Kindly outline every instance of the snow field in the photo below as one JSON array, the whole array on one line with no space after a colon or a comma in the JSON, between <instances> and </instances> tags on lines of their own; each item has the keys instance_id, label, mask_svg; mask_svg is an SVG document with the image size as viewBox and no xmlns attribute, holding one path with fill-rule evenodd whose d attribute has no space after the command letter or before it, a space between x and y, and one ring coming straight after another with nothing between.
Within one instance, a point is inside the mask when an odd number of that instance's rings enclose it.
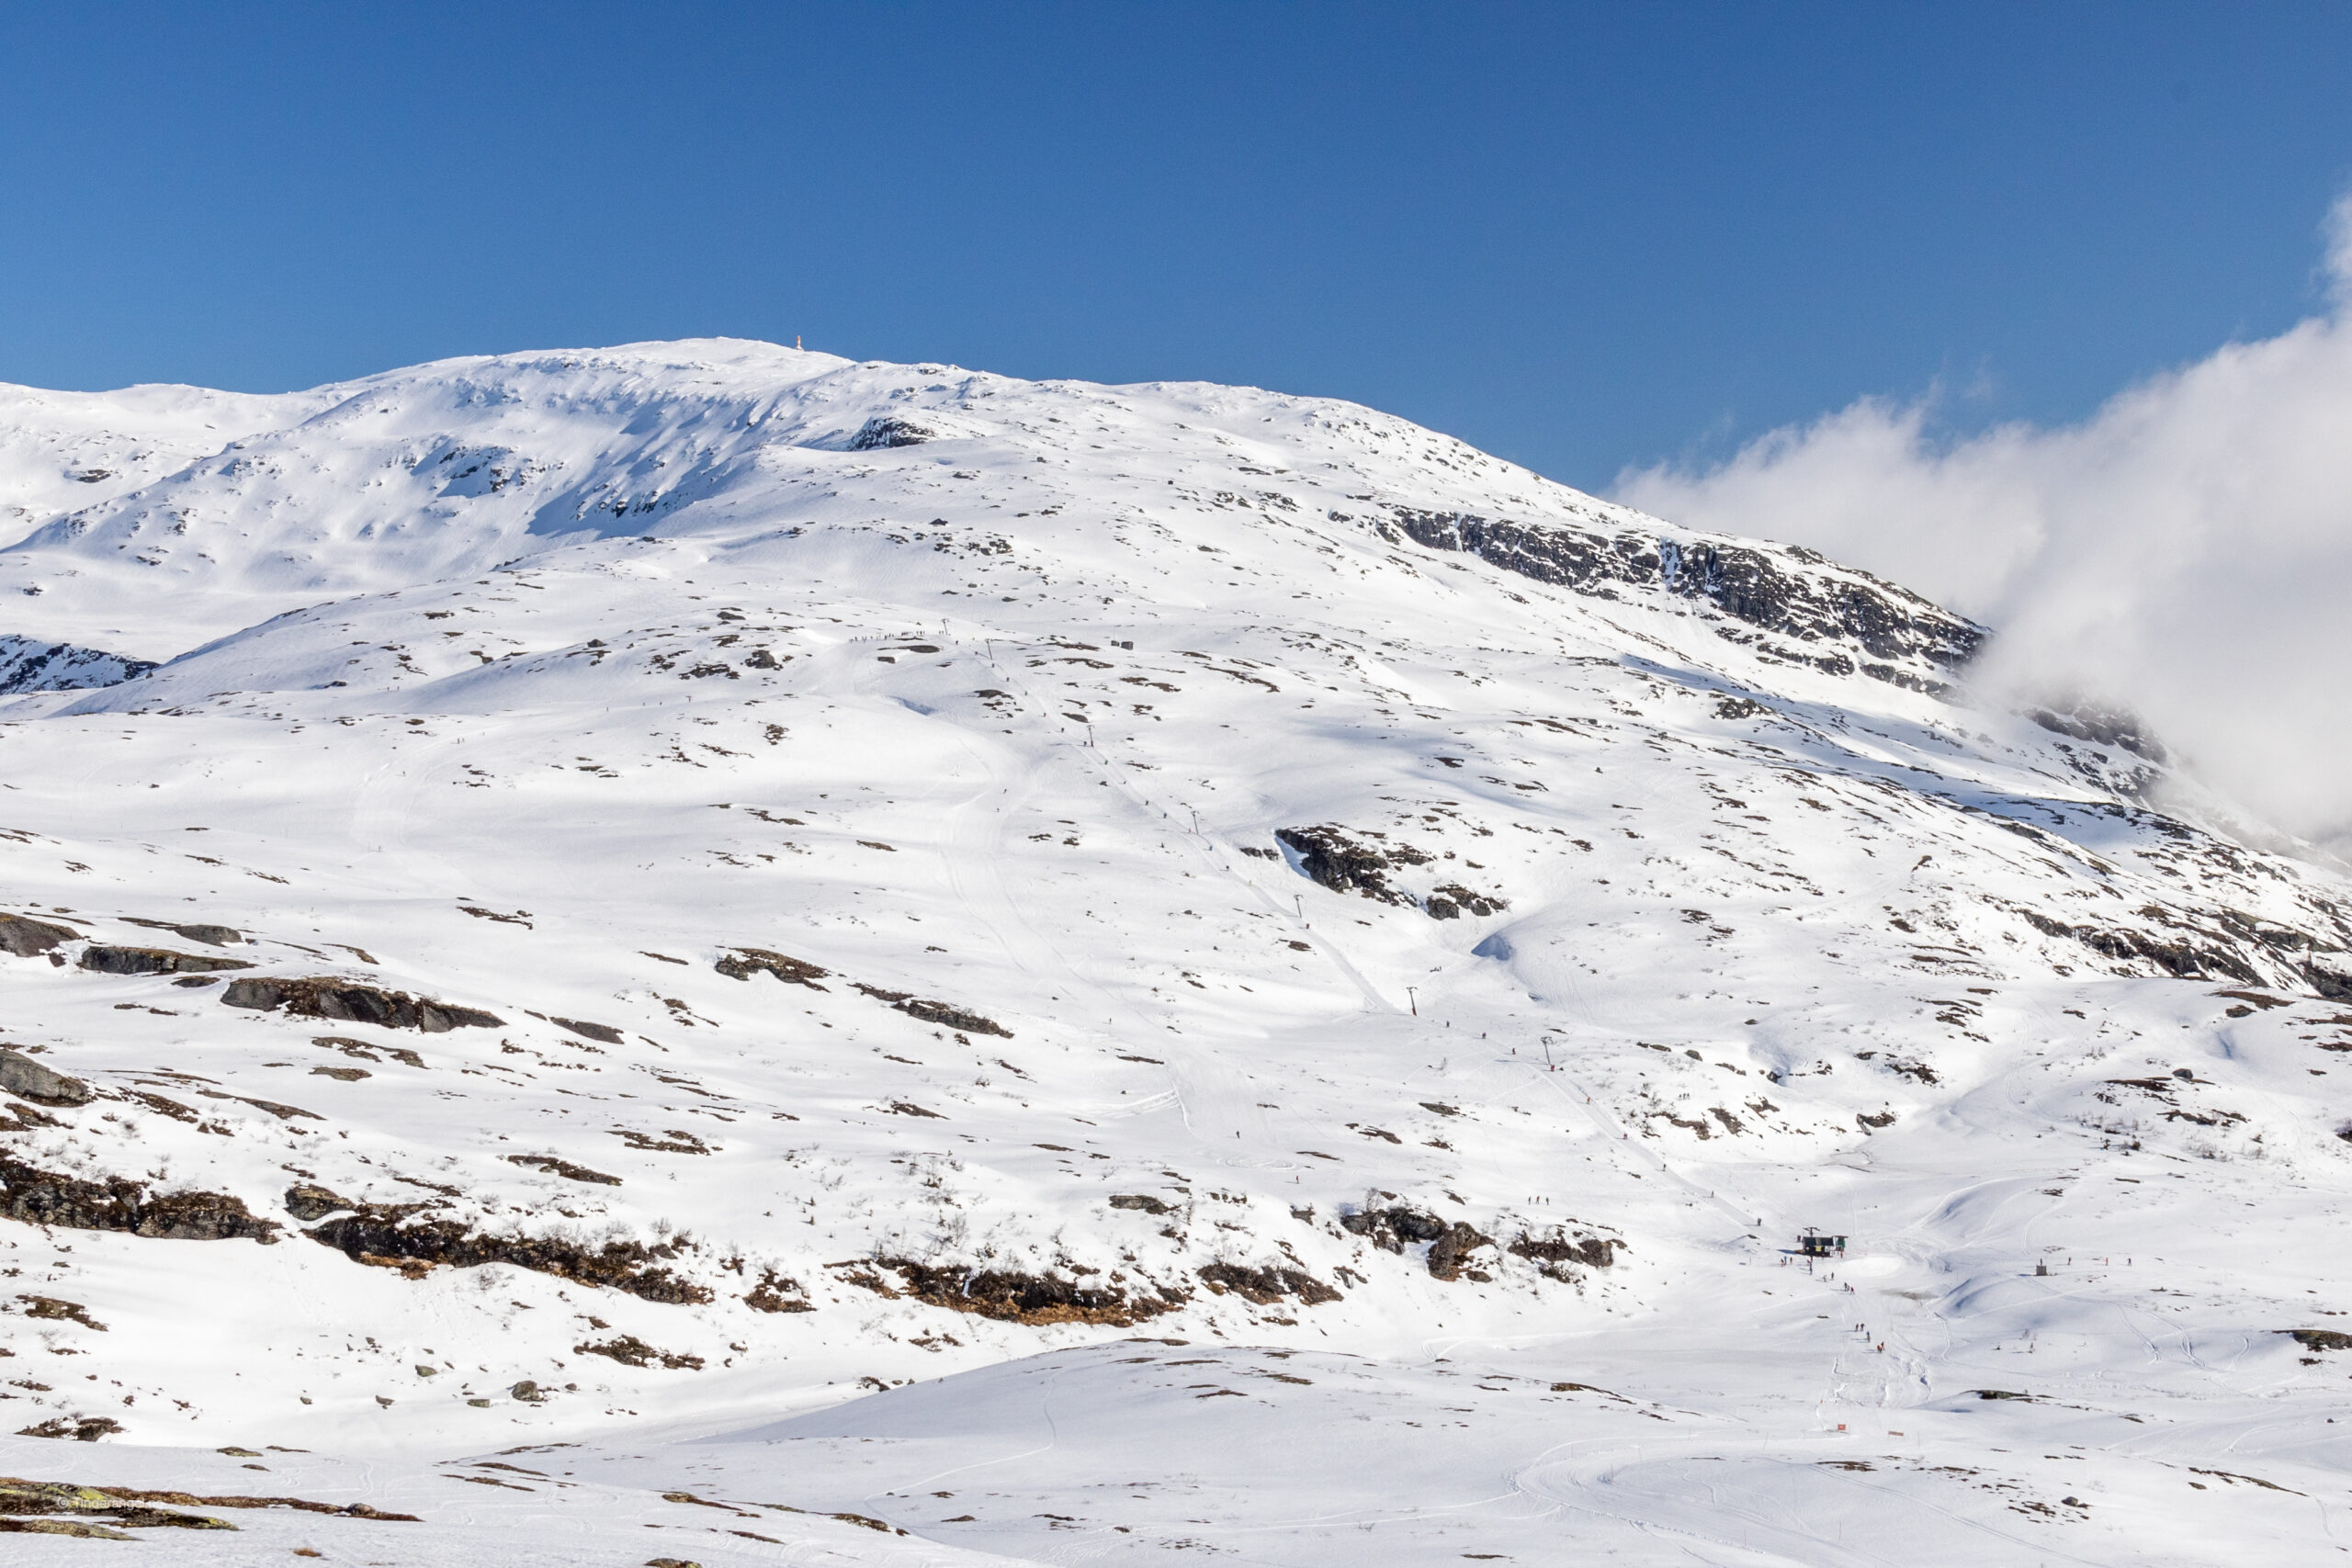
<instances>
[{"instance_id":1,"label":"snow field","mask_svg":"<svg viewBox=\"0 0 2352 1568\"><path fill-rule=\"evenodd\" d=\"M2283 1332L2328 1327L2341 1300L2345 1014L2312 975L2352 941L2340 879L2254 841L2163 763L1948 693L1932 660L1747 623L1703 591L1545 580L1407 536L1398 507L1703 546L1367 410L1227 388L1083 388L706 343L449 363L325 390L146 484L51 519L0 560L23 634L169 661L137 682L0 699L0 860L9 911L78 932L56 955L4 955L6 1040L96 1093L8 1132L0 1154L50 1174L232 1195L282 1228L272 1245L0 1225L10 1423L105 1415L123 1435L96 1446L9 1438L14 1474L209 1492L265 1489L214 1448L262 1450L269 1491L423 1514L421 1526L246 1511L228 1532L175 1532L175 1561L243 1562L304 1545L376 1562L1113 1561L1189 1551L1288 1564L1450 1560L1795 1562L2298 1560L2336 1548L2345 1362ZM644 1247L707 1302L653 1300L507 1263L399 1269L311 1241L281 1196L297 1182L481 1235ZM435 998L500 1020L434 1034L227 1006L205 976L96 972L82 953L146 945ZM1091 1314L957 1311L990 1271L1099 1292ZM1394 1208L1476 1235L1461 1269L1372 1223ZM1754 546L1826 597L1883 592L1825 563ZM1332 829L1378 884L1335 888L1308 830ZM718 967L749 949L817 966L812 984ZM1804 1226L1849 1236L1844 1260L1790 1262ZM249 940L215 948L164 928L231 925ZM32 1313L31 1297L70 1301L107 1328ZM98 1548L26 1537L27 1561ZM924 440L857 448L885 421Z\"/></svg>"}]
</instances>

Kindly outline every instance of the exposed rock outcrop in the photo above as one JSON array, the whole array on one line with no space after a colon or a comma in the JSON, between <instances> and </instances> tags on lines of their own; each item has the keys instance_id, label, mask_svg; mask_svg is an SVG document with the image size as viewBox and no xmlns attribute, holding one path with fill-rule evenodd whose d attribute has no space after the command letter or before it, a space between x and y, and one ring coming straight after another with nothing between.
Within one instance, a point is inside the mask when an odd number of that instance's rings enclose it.
<instances>
[{"instance_id":1,"label":"exposed rock outcrop","mask_svg":"<svg viewBox=\"0 0 2352 1568\"><path fill-rule=\"evenodd\" d=\"M1434 1215L1407 1206L1400 1205L1343 1213L1339 1222L1344 1230L1366 1239L1384 1250L1401 1255L1407 1246L1434 1242L1447 1232L1447 1223Z\"/></svg>"},{"instance_id":2,"label":"exposed rock outcrop","mask_svg":"<svg viewBox=\"0 0 2352 1568\"><path fill-rule=\"evenodd\" d=\"M594 1249L555 1236L483 1235L453 1220L417 1219L417 1206L352 1205L354 1212L303 1232L310 1239L342 1251L355 1261L391 1268L416 1278L436 1267L471 1268L497 1262L602 1288L613 1289L664 1304L695 1304L711 1301L713 1292L657 1265L676 1258L676 1245L649 1247L635 1241L610 1241Z\"/></svg>"},{"instance_id":3,"label":"exposed rock outcrop","mask_svg":"<svg viewBox=\"0 0 2352 1568\"><path fill-rule=\"evenodd\" d=\"M2322 952L2311 954L2304 966L2305 978L2318 995L2335 1001L2352 1002L2352 953Z\"/></svg>"},{"instance_id":4,"label":"exposed rock outcrop","mask_svg":"<svg viewBox=\"0 0 2352 1568\"><path fill-rule=\"evenodd\" d=\"M2148 761L2161 764L2169 761L2165 748L2147 734L2140 719L2132 715L2079 703L2061 713L2040 707L2027 709L2027 716L2046 730L2094 744L2126 750Z\"/></svg>"},{"instance_id":5,"label":"exposed rock outcrop","mask_svg":"<svg viewBox=\"0 0 2352 1568\"><path fill-rule=\"evenodd\" d=\"M91 945L81 953L77 965L85 970L110 975L130 976L207 973L255 967L252 962L204 955L189 954L164 949L113 945Z\"/></svg>"},{"instance_id":6,"label":"exposed rock outcrop","mask_svg":"<svg viewBox=\"0 0 2352 1568\"><path fill-rule=\"evenodd\" d=\"M1430 1245L1426 1265L1432 1278L1448 1282L1464 1277L1484 1283L1489 1275L1471 1265L1472 1255L1482 1249L1492 1250L1496 1245L1493 1240L1464 1222L1455 1222Z\"/></svg>"},{"instance_id":7,"label":"exposed rock outcrop","mask_svg":"<svg viewBox=\"0 0 2352 1568\"><path fill-rule=\"evenodd\" d=\"M796 1314L815 1311L799 1282L769 1269L763 1271L758 1283L742 1298L746 1305L757 1311L772 1314Z\"/></svg>"},{"instance_id":8,"label":"exposed rock outcrop","mask_svg":"<svg viewBox=\"0 0 2352 1568\"><path fill-rule=\"evenodd\" d=\"M1402 907L1418 907L1435 919L1454 919L1466 913L1484 918L1508 908L1508 900L1453 883L1438 886L1425 899L1390 882L1391 871L1436 863L1436 857L1412 844L1375 830L1349 829L1330 824L1278 829L1273 837L1298 857L1298 868L1317 884L1338 893L1356 892L1363 897Z\"/></svg>"},{"instance_id":9,"label":"exposed rock outcrop","mask_svg":"<svg viewBox=\"0 0 2352 1568\"><path fill-rule=\"evenodd\" d=\"M22 1515L110 1515L131 1529L164 1524L209 1529L233 1529L223 1521L178 1516L153 1518L142 1517L161 1510L124 1506L130 1505L170 1504L179 1507L207 1507L286 1509L322 1515L398 1522L420 1522L416 1516L383 1511L364 1504L334 1505L297 1497L256 1495L203 1495L185 1492L31 1481L0 1476L0 1511ZM96 1424L107 1430L120 1430L116 1423L101 1420ZM37 1435L81 1436L78 1432ZM94 1433L81 1440L96 1440Z\"/></svg>"},{"instance_id":10,"label":"exposed rock outcrop","mask_svg":"<svg viewBox=\"0 0 2352 1568\"><path fill-rule=\"evenodd\" d=\"M1901 587L1798 547L1778 551L1724 541L1681 542L1631 531L1610 536L1564 525L1527 524L1391 505L1395 530L1430 548L1472 554L1507 571L1580 592L1614 598L1613 585L1659 589L1680 597L1706 602L1746 627L1810 644L1846 644L1879 662L1860 662L1845 651L1813 653L1795 649L1771 649L1775 655L1844 675L1858 670L1878 680L1940 694L1943 684L1895 668L1888 660L1912 661L1956 672L1982 648L1987 630ZM1746 630L1718 625L1718 634L1745 644L1756 641Z\"/></svg>"},{"instance_id":11,"label":"exposed rock outcrop","mask_svg":"<svg viewBox=\"0 0 2352 1568\"><path fill-rule=\"evenodd\" d=\"M279 1225L253 1216L240 1199L224 1194L198 1191L155 1194L143 1185L117 1176L95 1182L40 1169L0 1153L0 1214L27 1223L64 1228L122 1232L147 1237L175 1240L274 1239Z\"/></svg>"},{"instance_id":12,"label":"exposed rock outcrop","mask_svg":"<svg viewBox=\"0 0 2352 1568\"><path fill-rule=\"evenodd\" d=\"M987 1034L1009 1039L1013 1037L1012 1032L986 1017L944 1002L918 998L910 993L895 991L854 982L854 988L914 1018L965 1032Z\"/></svg>"},{"instance_id":13,"label":"exposed rock outcrop","mask_svg":"<svg viewBox=\"0 0 2352 1568\"><path fill-rule=\"evenodd\" d=\"M900 447L923 443L935 439L935 431L901 416L876 416L866 421L848 442L848 450L864 451Z\"/></svg>"},{"instance_id":14,"label":"exposed rock outcrop","mask_svg":"<svg viewBox=\"0 0 2352 1568\"><path fill-rule=\"evenodd\" d=\"M2219 945L2199 945L2184 939L2166 939L2132 929L2071 925L2029 909L2023 915L2030 924L2047 936L2071 938L2102 957L2123 963L2147 963L2168 976L2186 978L2227 978L2248 984L2261 984L2264 977L2240 955Z\"/></svg>"},{"instance_id":15,"label":"exposed rock outcrop","mask_svg":"<svg viewBox=\"0 0 2352 1568\"><path fill-rule=\"evenodd\" d=\"M1109 1206L1115 1210L1128 1210L1140 1212L1154 1215L1163 1215L1171 1212L1171 1206L1160 1199L1146 1194L1113 1194L1108 1201Z\"/></svg>"},{"instance_id":16,"label":"exposed rock outcrop","mask_svg":"<svg viewBox=\"0 0 2352 1568\"><path fill-rule=\"evenodd\" d=\"M580 1182L613 1186L623 1185L620 1178L594 1170L551 1156L517 1154L506 1156L508 1162Z\"/></svg>"},{"instance_id":17,"label":"exposed rock outcrop","mask_svg":"<svg viewBox=\"0 0 2352 1568\"><path fill-rule=\"evenodd\" d=\"M18 1052L0 1047L0 1089L44 1105L62 1107L85 1104L92 1098L92 1091L82 1080L59 1073Z\"/></svg>"},{"instance_id":18,"label":"exposed rock outcrop","mask_svg":"<svg viewBox=\"0 0 2352 1568\"><path fill-rule=\"evenodd\" d=\"M83 933L62 925L13 914L0 914L0 949L19 957L39 956L47 953L65 942L80 939Z\"/></svg>"},{"instance_id":19,"label":"exposed rock outcrop","mask_svg":"<svg viewBox=\"0 0 2352 1568\"><path fill-rule=\"evenodd\" d=\"M782 982L802 985L819 991L829 989L816 982L829 975L829 971L818 965L771 951L754 948L731 949L718 960L714 966L718 973L732 978L748 981L755 973L766 973Z\"/></svg>"},{"instance_id":20,"label":"exposed rock outcrop","mask_svg":"<svg viewBox=\"0 0 2352 1568\"><path fill-rule=\"evenodd\" d=\"M1354 832L1331 824L1280 829L1273 836L1299 857L1299 869L1318 885L1338 893L1357 892L1363 897L1393 904L1411 904L1411 896L1391 886L1386 874L1393 868L1428 863L1434 858L1408 843L1387 843L1384 834Z\"/></svg>"},{"instance_id":21,"label":"exposed rock outcrop","mask_svg":"<svg viewBox=\"0 0 2352 1568\"><path fill-rule=\"evenodd\" d=\"M298 1222L311 1224L339 1211L356 1208L355 1204L326 1188L313 1183L301 1183L288 1188L283 1196L283 1204Z\"/></svg>"},{"instance_id":22,"label":"exposed rock outcrop","mask_svg":"<svg viewBox=\"0 0 2352 1568\"><path fill-rule=\"evenodd\" d=\"M124 917L125 923L172 931L185 939L212 945L232 945L243 943L244 939L242 933L234 928L218 924L196 922L185 923L132 917Z\"/></svg>"},{"instance_id":23,"label":"exposed rock outcrop","mask_svg":"<svg viewBox=\"0 0 2352 1568\"><path fill-rule=\"evenodd\" d=\"M445 1032L458 1027L501 1027L504 1021L491 1013L334 977L288 979L254 977L231 982L220 996L225 1005L266 1010L281 1010L290 1015L375 1024L386 1028L413 1028L427 1032Z\"/></svg>"},{"instance_id":24,"label":"exposed rock outcrop","mask_svg":"<svg viewBox=\"0 0 2352 1568\"><path fill-rule=\"evenodd\" d=\"M1369 1240L1384 1250L1402 1254L1408 1246L1428 1244L1427 1267L1432 1278L1450 1282L1463 1276L1482 1283L1489 1277L1485 1271L1470 1267L1471 1255L1483 1248L1494 1248L1494 1241L1464 1222L1450 1222L1402 1204L1342 1214L1339 1221L1343 1229Z\"/></svg>"},{"instance_id":25,"label":"exposed rock outcrop","mask_svg":"<svg viewBox=\"0 0 2352 1568\"><path fill-rule=\"evenodd\" d=\"M16 1435L45 1438L66 1438L86 1442L95 1442L123 1430L121 1424L111 1417L66 1416L51 1418L18 1430ZM87 1533L106 1535L110 1532L92 1531ZM126 1537L110 1537L114 1539L133 1539Z\"/></svg>"},{"instance_id":26,"label":"exposed rock outcrop","mask_svg":"<svg viewBox=\"0 0 2352 1568\"><path fill-rule=\"evenodd\" d=\"M1572 1279L1575 1266L1605 1270L1613 1264L1615 1251L1625 1244L1618 1240L1559 1228L1544 1235L1522 1234L1510 1244L1509 1252L1533 1262L1540 1271L1552 1278L1564 1280Z\"/></svg>"},{"instance_id":27,"label":"exposed rock outcrop","mask_svg":"<svg viewBox=\"0 0 2352 1568\"><path fill-rule=\"evenodd\" d=\"M155 663L63 643L46 643L13 634L0 635L0 694L102 688L141 677L158 667Z\"/></svg>"},{"instance_id":28,"label":"exposed rock outcrop","mask_svg":"<svg viewBox=\"0 0 2352 1568\"><path fill-rule=\"evenodd\" d=\"M1464 913L1482 918L1499 913L1509 908L1508 901L1498 897L1479 893L1457 884L1441 885L1423 904L1423 908L1432 919L1454 919Z\"/></svg>"},{"instance_id":29,"label":"exposed rock outcrop","mask_svg":"<svg viewBox=\"0 0 2352 1568\"><path fill-rule=\"evenodd\" d=\"M1032 1326L1068 1323L1125 1327L1178 1307L1188 1298L1187 1293L1159 1288L1152 1293L1112 1284L1088 1285L1050 1274L1038 1275L1009 1270L933 1266L906 1259L880 1258L870 1268L849 1265L842 1279L888 1297L909 1296L933 1306ZM889 1269L901 1276L901 1285L894 1290L875 1269Z\"/></svg>"},{"instance_id":30,"label":"exposed rock outcrop","mask_svg":"<svg viewBox=\"0 0 2352 1568\"><path fill-rule=\"evenodd\" d=\"M1298 1268L1272 1265L1254 1269L1226 1262L1215 1262L1197 1269L1198 1276L1214 1293L1233 1292L1258 1305L1276 1305L1291 1296L1309 1305L1340 1300L1342 1293Z\"/></svg>"}]
</instances>

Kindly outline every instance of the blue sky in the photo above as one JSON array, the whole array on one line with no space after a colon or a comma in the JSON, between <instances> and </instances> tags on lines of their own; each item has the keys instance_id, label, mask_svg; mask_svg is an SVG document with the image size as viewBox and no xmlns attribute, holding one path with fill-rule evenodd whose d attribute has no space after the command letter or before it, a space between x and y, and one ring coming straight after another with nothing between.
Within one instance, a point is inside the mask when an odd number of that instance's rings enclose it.
<instances>
[{"instance_id":1,"label":"blue sky","mask_svg":"<svg viewBox=\"0 0 2352 1568\"><path fill-rule=\"evenodd\" d=\"M856 357L944 359L1023 376L1230 380L1361 400L1594 489L1631 464L1704 457L1868 392L1910 398L1939 383L1951 425L2076 419L2133 378L2320 310L2318 224L2352 174L2352 7L2339 4L1482 6L1448 5L236 6L13 7L0 21L0 379L88 389L151 379L277 390L453 354L712 333L792 339Z\"/></svg>"}]
</instances>

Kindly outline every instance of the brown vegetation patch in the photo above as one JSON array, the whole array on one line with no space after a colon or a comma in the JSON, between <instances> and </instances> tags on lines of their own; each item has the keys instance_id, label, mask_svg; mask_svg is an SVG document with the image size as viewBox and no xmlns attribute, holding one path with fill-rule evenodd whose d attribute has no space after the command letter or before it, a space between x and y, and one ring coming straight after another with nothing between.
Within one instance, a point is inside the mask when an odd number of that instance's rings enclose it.
<instances>
[{"instance_id":1,"label":"brown vegetation patch","mask_svg":"<svg viewBox=\"0 0 2352 1568\"><path fill-rule=\"evenodd\" d=\"M780 1276L772 1269L763 1270L758 1284L743 1297L744 1303L754 1310L771 1314L806 1313L816 1309L807 1299L803 1287L796 1280Z\"/></svg>"},{"instance_id":2,"label":"brown vegetation patch","mask_svg":"<svg viewBox=\"0 0 2352 1568\"><path fill-rule=\"evenodd\" d=\"M45 1438L96 1442L106 1437L119 1433L123 1429L120 1423L109 1417L89 1416L57 1416L18 1430L16 1435Z\"/></svg>"},{"instance_id":3,"label":"brown vegetation patch","mask_svg":"<svg viewBox=\"0 0 2352 1568\"><path fill-rule=\"evenodd\" d=\"M1143 1194L1113 1194L1108 1201L1110 1207L1116 1210L1136 1211L1154 1215L1163 1215L1172 1211L1170 1204L1155 1197Z\"/></svg>"},{"instance_id":4,"label":"brown vegetation patch","mask_svg":"<svg viewBox=\"0 0 2352 1568\"><path fill-rule=\"evenodd\" d=\"M657 1364L671 1370L701 1370L705 1364L704 1359L694 1355L662 1351L636 1337L623 1335L604 1342L581 1343L573 1348L574 1353L604 1356L632 1367L646 1368Z\"/></svg>"},{"instance_id":5,"label":"brown vegetation patch","mask_svg":"<svg viewBox=\"0 0 2352 1568\"><path fill-rule=\"evenodd\" d=\"M345 1037L329 1035L313 1037L311 1044L335 1049L347 1055L371 1062L379 1062L387 1056L412 1067L424 1068L425 1065L422 1055L409 1048L360 1041Z\"/></svg>"},{"instance_id":6,"label":"brown vegetation patch","mask_svg":"<svg viewBox=\"0 0 2352 1568\"><path fill-rule=\"evenodd\" d=\"M30 1294L20 1294L15 1299L24 1306L24 1315L29 1318L56 1321L71 1321L96 1331L107 1332L107 1325L90 1317L86 1308L81 1304L57 1298Z\"/></svg>"},{"instance_id":7,"label":"brown vegetation patch","mask_svg":"<svg viewBox=\"0 0 2352 1568\"><path fill-rule=\"evenodd\" d=\"M677 1129L665 1130L666 1136L661 1138L627 1129L612 1129L615 1134L622 1137L631 1149L650 1152L706 1155L717 1152L716 1147L706 1144L690 1131Z\"/></svg>"}]
</instances>

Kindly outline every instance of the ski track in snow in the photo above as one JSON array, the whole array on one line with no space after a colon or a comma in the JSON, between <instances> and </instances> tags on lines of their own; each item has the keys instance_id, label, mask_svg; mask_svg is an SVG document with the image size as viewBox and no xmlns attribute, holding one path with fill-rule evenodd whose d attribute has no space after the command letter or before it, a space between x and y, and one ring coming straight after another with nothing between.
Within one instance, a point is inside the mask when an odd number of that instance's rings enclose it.
<instances>
[{"instance_id":1,"label":"ski track in snow","mask_svg":"<svg viewBox=\"0 0 2352 1568\"><path fill-rule=\"evenodd\" d=\"M2252 829L2105 715L2012 713L1966 689L1976 627L1804 551L1699 535L1598 502L1371 410L1243 389L1034 382L713 341L450 361L276 399L161 387L91 395L1 389L0 914L0 1433L112 1421L99 1442L0 1435L0 1470L32 1480L376 1507L414 1522L189 1501L233 1532L123 1521L189 1565L278 1562L297 1548L378 1564L1383 1562L1932 1565L2327 1562L2349 1549L2344 1195L2352 1185L2352 887ZM240 976L372 986L495 1015L440 1032L225 1004ZM94 1229L110 1179L139 1201L219 1193L275 1230L267 1243ZM41 1564L119 1548L15 1533L7 1559ZM640 1295L578 1277L599 1256L658 1271ZM250 968L143 974L129 947ZM431 1226L510 1253L433 1262ZM1804 1227L1848 1237L1842 1257L1795 1258ZM725 972L748 949L822 970ZM341 1217L367 1217L377 1240L322 1246Z\"/></svg>"}]
</instances>

